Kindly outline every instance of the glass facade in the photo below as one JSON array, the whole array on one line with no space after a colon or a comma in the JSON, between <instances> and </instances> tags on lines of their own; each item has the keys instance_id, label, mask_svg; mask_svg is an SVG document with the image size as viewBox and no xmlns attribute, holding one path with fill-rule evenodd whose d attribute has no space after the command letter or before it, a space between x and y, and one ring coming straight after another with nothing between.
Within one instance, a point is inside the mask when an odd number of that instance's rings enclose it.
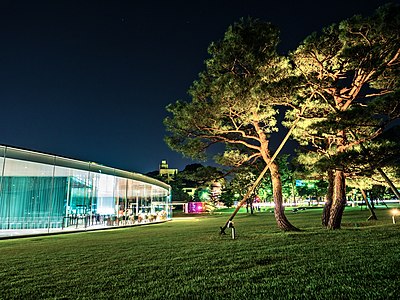
<instances>
[{"instance_id":1,"label":"glass facade","mask_svg":"<svg viewBox=\"0 0 400 300\"><path fill-rule=\"evenodd\" d=\"M123 226L167 220L171 218L170 186L162 182L140 174L108 167L91 162L84 162L52 155L4 146L0 146L0 230L46 229L47 231L74 230L107 226Z\"/></svg>"}]
</instances>

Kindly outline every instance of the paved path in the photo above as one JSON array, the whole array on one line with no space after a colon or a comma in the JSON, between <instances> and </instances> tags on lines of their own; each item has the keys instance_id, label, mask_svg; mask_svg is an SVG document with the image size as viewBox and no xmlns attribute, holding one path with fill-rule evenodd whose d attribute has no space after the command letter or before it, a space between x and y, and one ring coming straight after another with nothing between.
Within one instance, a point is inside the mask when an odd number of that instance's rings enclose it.
<instances>
[{"instance_id":1,"label":"paved path","mask_svg":"<svg viewBox=\"0 0 400 300\"><path fill-rule=\"evenodd\" d=\"M9 230L0 230L0 239L10 239L28 237L52 235L83 232L101 230L107 230L123 228L138 226L145 225L157 224L167 222L165 221L155 221L157 222L152 222L136 224L124 225L117 226L95 225L84 228L85 227L79 227L77 228L72 226L64 229L60 228L42 229L31 229Z\"/></svg>"}]
</instances>

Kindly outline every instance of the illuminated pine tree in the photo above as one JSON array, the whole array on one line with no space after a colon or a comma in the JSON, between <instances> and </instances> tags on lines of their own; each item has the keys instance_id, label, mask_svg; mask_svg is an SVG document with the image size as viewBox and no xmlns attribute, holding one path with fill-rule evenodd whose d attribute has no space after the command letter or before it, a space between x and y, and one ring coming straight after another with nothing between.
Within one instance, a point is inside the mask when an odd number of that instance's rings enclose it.
<instances>
[{"instance_id":1,"label":"illuminated pine tree","mask_svg":"<svg viewBox=\"0 0 400 300\"><path fill-rule=\"evenodd\" d=\"M278 131L277 122L278 106L287 104L290 98L286 93L287 86L279 83L290 76L290 66L287 59L278 55L276 49L279 41L277 28L268 23L252 19L242 20L228 28L222 40L211 44L209 49L210 58L205 61L206 69L199 74L199 79L194 82L190 90L191 102L179 101L166 107L172 116L165 119L166 130L170 133L166 138L167 144L173 149L193 158L202 158L208 149L217 143L224 146L223 154L225 162L229 160L231 165L240 165L246 163L253 163L261 158L266 164L270 163L270 169L275 207L275 217L279 228L286 231L298 229L289 222L284 213L282 194L282 184L278 164L271 159L274 154L270 146L271 133Z\"/></svg>"},{"instance_id":2,"label":"illuminated pine tree","mask_svg":"<svg viewBox=\"0 0 400 300\"><path fill-rule=\"evenodd\" d=\"M329 212L328 229L340 229L341 220L346 201L345 184L346 177L354 171L354 160L370 157L368 163L373 163L373 154L366 154L365 149L370 144L399 118L400 112L399 92L400 56L400 11L398 5L388 5L377 10L375 15L368 17L356 16L324 29L321 34L313 33L292 53L291 58L308 89L302 89L298 96L309 100L303 101L303 105L308 107L304 117L297 127L294 133L299 142L320 155L320 164L325 165L325 170L333 170L333 202ZM294 113L289 111L287 116Z\"/></svg>"}]
</instances>

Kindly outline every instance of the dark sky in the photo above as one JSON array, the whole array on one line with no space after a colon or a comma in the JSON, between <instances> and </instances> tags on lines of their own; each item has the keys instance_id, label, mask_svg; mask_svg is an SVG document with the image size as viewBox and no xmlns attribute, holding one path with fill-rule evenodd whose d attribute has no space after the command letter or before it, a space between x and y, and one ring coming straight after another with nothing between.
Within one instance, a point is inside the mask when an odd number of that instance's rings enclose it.
<instances>
[{"instance_id":1,"label":"dark sky","mask_svg":"<svg viewBox=\"0 0 400 300\"><path fill-rule=\"evenodd\" d=\"M203 63L207 56L207 48L210 43L221 38L229 25L243 17L256 17L273 23L281 29L282 51L293 49L310 33L330 24L357 14L369 15L379 6L388 2L375 0L291 1L216 0L212 1L120 1L26 0L0 0L0 87L1 119L0 144L10 145L102 164L126 170L146 173L157 169L161 160L166 159L171 167L181 169L186 165L193 162L168 149L163 140L165 133L162 121L166 116L165 106L179 99L188 100L187 91L199 72L203 70Z\"/></svg>"}]
</instances>

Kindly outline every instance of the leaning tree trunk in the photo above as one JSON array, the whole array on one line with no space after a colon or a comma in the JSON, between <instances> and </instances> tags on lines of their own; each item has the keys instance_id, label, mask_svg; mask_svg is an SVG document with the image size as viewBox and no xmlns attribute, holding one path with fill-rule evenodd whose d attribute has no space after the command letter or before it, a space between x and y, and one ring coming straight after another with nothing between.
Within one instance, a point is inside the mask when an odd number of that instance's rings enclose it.
<instances>
[{"instance_id":1,"label":"leaning tree trunk","mask_svg":"<svg viewBox=\"0 0 400 300\"><path fill-rule=\"evenodd\" d=\"M388 184L393 192L400 201L400 194L398 190L394 185L393 183L385 173L382 169L382 168L378 167L377 170L380 174L385 180Z\"/></svg>"},{"instance_id":2,"label":"leaning tree trunk","mask_svg":"<svg viewBox=\"0 0 400 300\"><path fill-rule=\"evenodd\" d=\"M282 191L282 184L277 163L273 162L270 166L271 177L272 183L273 193L274 205L275 203L274 213L277 224L279 228L285 231L299 231L299 229L292 225L286 217L284 211Z\"/></svg>"},{"instance_id":3,"label":"leaning tree trunk","mask_svg":"<svg viewBox=\"0 0 400 300\"><path fill-rule=\"evenodd\" d=\"M322 218L322 226L327 227L329 222L332 204L333 203L334 183L334 174L332 169L327 170L328 178L328 189L327 191L325 204L323 209Z\"/></svg>"},{"instance_id":4,"label":"leaning tree trunk","mask_svg":"<svg viewBox=\"0 0 400 300\"><path fill-rule=\"evenodd\" d=\"M367 197L366 192L362 189L360 187L360 190L362 194L364 200L368 208L369 209L371 214L369 218L368 217L368 221L371 220L377 220L377 217L374 211L374 210L370 204Z\"/></svg>"},{"instance_id":5,"label":"leaning tree trunk","mask_svg":"<svg viewBox=\"0 0 400 300\"><path fill-rule=\"evenodd\" d=\"M346 203L345 182L345 175L343 170L336 170L335 174L334 183L334 190L333 203L331 209L331 211L327 228L330 229L340 229L341 225L342 216L345 208Z\"/></svg>"}]
</instances>

